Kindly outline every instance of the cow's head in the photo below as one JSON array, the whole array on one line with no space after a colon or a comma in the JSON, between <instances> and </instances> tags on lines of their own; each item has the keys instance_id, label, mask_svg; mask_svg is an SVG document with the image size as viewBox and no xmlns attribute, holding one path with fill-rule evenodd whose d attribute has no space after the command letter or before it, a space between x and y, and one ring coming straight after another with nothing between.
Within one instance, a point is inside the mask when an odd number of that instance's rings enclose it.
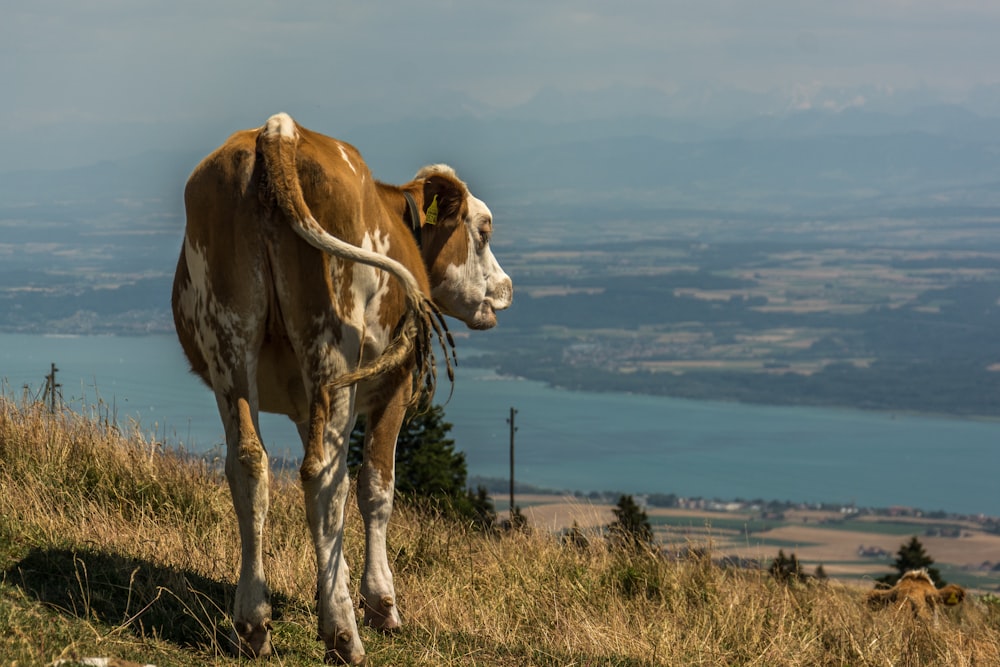
<instances>
[{"instance_id":1,"label":"cow's head","mask_svg":"<svg viewBox=\"0 0 1000 667\"><path fill-rule=\"evenodd\" d=\"M493 230L492 215L485 203L471 194L467 187L447 165L431 165L420 170L415 178L423 183L423 205L425 220L421 230L421 247L431 284L433 300L444 313L462 320L472 329L489 329L497 324L496 312L510 307L513 295L512 280L501 268L490 248L490 240Z\"/></svg>"}]
</instances>

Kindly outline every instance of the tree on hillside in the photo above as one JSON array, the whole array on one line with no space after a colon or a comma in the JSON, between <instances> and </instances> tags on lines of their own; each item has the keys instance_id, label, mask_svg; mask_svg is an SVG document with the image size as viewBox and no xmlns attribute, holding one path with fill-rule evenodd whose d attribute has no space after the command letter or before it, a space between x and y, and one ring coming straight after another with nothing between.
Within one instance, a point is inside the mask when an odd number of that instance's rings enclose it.
<instances>
[{"instance_id":1,"label":"tree on hillside","mask_svg":"<svg viewBox=\"0 0 1000 667\"><path fill-rule=\"evenodd\" d=\"M478 526L492 529L496 521L496 511L483 486L474 491L466 488L467 470L464 454L455 450L455 441L447 436L453 425L444 420L443 407L424 402L408 414L397 438L395 472L396 491L402 501L412 503L429 503L435 508L474 522ZM360 415L350 438L348 454L348 466L352 476L356 476L363 460L365 419Z\"/></svg>"},{"instance_id":2,"label":"tree on hillside","mask_svg":"<svg viewBox=\"0 0 1000 667\"><path fill-rule=\"evenodd\" d=\"M877 578L879 582L892 586L898 582L902 575L911 570L925 569L935 585L939 588L947 583L941 578L939 569L930 566L935 562L927 553L917 537L913 536L909 542L900 546L893 565L897 572Z\"/></svg>"},{"instance_id":3,"label":"tree on hillside","mask_svg":"<svg viewBox=\"0 0 1000 667\"><path fill-rule=\"evenodd\" d=\"M797 581L801 581L805 576L801 566L794 552L789 557L784 554L783 550L779 549L778 555L772 562L768 571L775 579L782 582Z\"/></svg>"},{"instance_id":4,"label":"tree on hillside","mask_svg":"<svg viewBox=\"0 0 1000 667\"><path fill-rule=\"evenodd\" d=\"M631 495L621 495L617 505L613 510L616 519L608 527L609 534L612 542L624 546L638 547L650 545L653 541L653 532L647 513L639 507Z\"/></svg>"},{"instance_id":5,"label":"tree on hillside","mask_svg":"<svg viewBox=\"0 0 1000 667\"><path fill-rule=\"evenodd\" d=\"M524 515L519 506L514 505L507 520L501 522L501 528L507 531L516 532L516 531L525 532L530 532L527 517Z\"/></svg>"},{"instance_id":6,"label":"tree on hillside","mask_svg":"<svg viewBox=\"0 0 1000 667\"><path fill-rule=\"evenodd\" d=\"M589 541L584 534L577 521L575 519L571 527L562 531L561 536L561 544L571 546L581 550L586 550L589 546Z\"/></svg>"},{"instance_id":7,"label":"tree on hillside","mask_svg":"<svg viewBox=\"0 0 1000 667\"><path fill-rule=\"evenodd\" d=\"M497 516L493 501L489 498L488 491L484 485L478 485L474 492L471 488L467 489L460 505L461 516L471 519L474 525L485 531L492 531L496 528Z\"/></svg>"}]
</instances>

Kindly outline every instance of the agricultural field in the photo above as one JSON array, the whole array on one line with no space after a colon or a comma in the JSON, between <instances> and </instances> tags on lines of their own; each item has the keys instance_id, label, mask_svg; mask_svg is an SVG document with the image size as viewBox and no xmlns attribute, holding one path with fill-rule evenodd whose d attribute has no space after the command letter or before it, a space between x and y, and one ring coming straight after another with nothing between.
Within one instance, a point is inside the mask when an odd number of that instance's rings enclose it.
<instances>
[{"instance_id":1,"label":"agricultural field","mask_svg":"<svg viewBox=\"0 0 1000 667\"><path fill-rule=\"evenodd\" d=\"M813 233L763 234L752 240L721 240L710 224L697 240L659 238L612 243L551 241L534 249L501 257L508 272L517 277L517 298L493 336L501 340L479 361L508 373L567 387L784 404L809 404L983 416L1000 416L1000 338L1000 246L978 218L933 228L923 223L883 222L871 244L861 240L861 227L833 224Z\"/></svg>"},{"instance_id":2,"label":"agricultural field","mask_svg":"<svg viewBox=\"0 0 1000 667\"><path fill-rule=\"evenodd\" d=\"M669 552L679 553L691 549L709 549L714 560L761 564L765 568L781 549L787 555L794 553L808 574L821 564L829 577L860 586L872 586L876 577L890 573L894 556L903 543L916 535L946 580L983 592L997 592L1000 588L1000 569L994 569L1000 549L1000 535L988 533L976 522L965 520L906 517L862 516L847 518L842 513L827 510L797 509L762 518L762 511L742 507L725 511L647 507L646 511L658 542ZM582 498L535 494L519 496L518 502L531 526L557 533L575 525L584 530L597 530L614 520L612 504L590 502Z\"/></svg>"},{"instance_id":3,"label":"agricultural field","mask_svg":"<svg viewBox=\"0 0 1000 667\"><path fill-rule=\"evenodd\" d=\"M791 405L801 404L993 417L1000 412L1000 221L993 208L941 206L918 210L884 208L869 216L837 210L677 210L610 205L530 204L500 200L495 209L498 225L493 250L514 281L516 297L496 329L480 339L487 351L476 363L563 387ZM0 209L0 227L7 233L0 247L0 330L19 333L140 335L172 332L169 304L170 283L183 224L178 201L150 197ZM54 236L69 221L71 230Z\"/></svg>"}]
</instances>

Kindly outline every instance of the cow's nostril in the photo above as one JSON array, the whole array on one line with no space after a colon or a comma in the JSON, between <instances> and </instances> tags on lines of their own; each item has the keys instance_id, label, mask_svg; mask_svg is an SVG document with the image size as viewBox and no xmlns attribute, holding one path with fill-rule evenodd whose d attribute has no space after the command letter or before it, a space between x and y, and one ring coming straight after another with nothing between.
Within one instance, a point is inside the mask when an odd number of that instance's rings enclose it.
<instances>
[{"instance_id":1,"label":"cow's nostril","mask_svg":"<svg viewBox=\"0 0 1000 667\"><path fill-rule=\"evenodd\" d=\"M509 278L498 286L491 298L491 305L496 310L503 310L509 307L512 303L513 289L511 280Z\"/></svg>"}]
</instances>

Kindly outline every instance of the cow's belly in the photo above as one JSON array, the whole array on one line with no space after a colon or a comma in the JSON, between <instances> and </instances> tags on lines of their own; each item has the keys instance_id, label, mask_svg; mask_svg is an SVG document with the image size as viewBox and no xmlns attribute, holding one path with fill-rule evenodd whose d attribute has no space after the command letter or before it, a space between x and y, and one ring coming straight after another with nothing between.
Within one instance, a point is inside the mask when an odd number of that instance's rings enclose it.
<instances>
[{"instance_id":1,"label":"cow's belly","mask_svg":"<svg viewBox=\"0 0 1000 667\"><path fill-rule=\"evenodd\" d=\"M308 418L309 408L300 370L299 362L287 341L282 343L268 342L261 348L258 365L258 390L260 411L288 415L295 423L304 423Z\"/></svg>"}]
</instances>

